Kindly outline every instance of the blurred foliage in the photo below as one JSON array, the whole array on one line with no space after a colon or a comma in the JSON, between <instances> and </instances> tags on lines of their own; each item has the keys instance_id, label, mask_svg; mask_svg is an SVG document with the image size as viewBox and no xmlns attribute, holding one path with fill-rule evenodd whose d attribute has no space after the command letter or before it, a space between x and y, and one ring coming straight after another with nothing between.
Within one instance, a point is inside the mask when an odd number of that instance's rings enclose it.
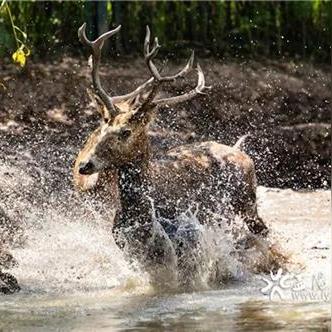
<instances>
[{"instance_id":1,"label":"blurred foliage","mask_svg":"<svg viewBox=\"0 0 332 332\"><path fill-rule=\"evenodd\" d=\"M21 1L9 3L15 26L28 33L28 45L32 51L32 56L36 58L48 58L66 53L77 55L84 49L78 42L77 29L84 21L88 22L89 34L92 39L106 29L122 23L121 33L112 45L115 50L114 54L132 54L141 53L146 24L150 25L153 35L158 35L160 41L167 49L170 55L183 56L189 54L188 48L195 48L201 56L229 56L243 58L262 56L269 57L290 57L328 63L331 58L331 44L332 14L331 1L315 0L311 1L269 1L263 2L241 1L102 1L95 2L83 1ZM0 57L10 56L17 47L12 31L10 20L6 11L2 9L0 13Z\"/></svg>"},{"instance_id":2,"label":"blurred foliage","mask_svg":"<svg viewBox=\"0 0 332 332\"><path fill-rule=\"evenodd\" d=\"M27 57L30 55L30 50L27 46L26 44L27 38L27 34L14 24L14 21L8 1L4 0L1 3L0 8L0 12L6 12L7 15L9 19L11 28L12 30L12 35L15 41L17 50L12 54L12 58L14 62L15 63L22 67L24 67L25 66Z\"/></svg>"}]
</instances>

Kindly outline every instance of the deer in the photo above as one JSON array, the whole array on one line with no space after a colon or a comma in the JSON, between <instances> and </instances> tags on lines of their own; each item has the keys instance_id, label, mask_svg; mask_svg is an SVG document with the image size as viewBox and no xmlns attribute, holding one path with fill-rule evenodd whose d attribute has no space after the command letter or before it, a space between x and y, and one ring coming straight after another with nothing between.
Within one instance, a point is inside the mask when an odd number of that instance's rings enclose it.
<instances>
[{"instance_id":1,"label":"deer","mask_svg":"<svg viewBox=\"0 0 332 332\"><path fill-rule=\"evenodd\" d=\"M143 49L144 59L151 77L131 92L123 95L113 96L105 91L101 83L99 72L102 48L106 40L120 31L121 25L101 35L94 42L88 39L86 33L86 22L78 29L78 36L81 43L91 50L93 91L88 92L101 116L101 124L89 137L75 160L73 174L75 186L82 191L95 191L100 192L111 200L117 200L115 217L112 226L112 231L117 244L143 265L150 267L163 261L167 251L161 243L172 237L181 226L181 220L178 216L192 206L198 207L195 216L201 225L216 225L230 224L236 214L241 216L244 224L254 236L266 237L269 229L258 215L256 199L256 180L254 163L249 156L235 147L225 145L212 141L188 144L170 149L159 161L152 158L148 132L149 127L158 109L189 101L205 93L207 88L203 71L198 61L194 69L194 52L190 57L185 66L174 75L162 75L154 61L161 46L156 36L151 46L151 32L147 25ZM197 73L197 84L191 91L175 96L161 98L159 93L162 86L184 78L195 69ZM156 217L165 221L161 226L163 236L156 236ZM189 228L183 232L193 242L193 246L197 245L193 230ZM181 244L177 243L178 256L181 256Z\"/></svg>"}]
</instances>

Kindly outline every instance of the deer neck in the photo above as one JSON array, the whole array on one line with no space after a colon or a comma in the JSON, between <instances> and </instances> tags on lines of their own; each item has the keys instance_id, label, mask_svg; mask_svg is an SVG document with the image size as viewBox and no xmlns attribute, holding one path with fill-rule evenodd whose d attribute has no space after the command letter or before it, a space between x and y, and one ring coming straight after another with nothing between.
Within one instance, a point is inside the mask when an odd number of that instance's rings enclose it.
<instances>
[{"instance_id":1,"label":"deer neck","mask_svg":"<svg viewBox=\"0 0 332 332\"><path fill-rule=\"evenodd\" d=\"M137 205L139 206L144 201L146 197L149 193L150 181L148 175L148 162L144 162L128 164L120 168L118 173L119 179L119 187L121 204L123 210L130 210Z\"/></svg>"},{"instance_id":2,"label":"deer neck","mask_svg":"<svg viewBox=\"0 0 332 332\"><path fill-rule=\"evenodd\" d=\"M151 185L149 174L149 160L142 160L142 161L123 165L118 171L118 184L121 208L118 210L113 229L114 233L120 235L125 236L126 241L130 243L133 241L144 245L151 235L153 221L152 218L152 208L150 199ZM121 246L123 244L117 243Z\"/></svg>"},{"instance_id":3,"label":"deer neck","mask_svg":"<svg viewBox=\"0 0 332 332\"><path fill-rule=\"evenodd\" d=\"M151 184L149 173L149 149L146 149L139 159L121 166L118 170L118 184L121 206L121 220L119 221L122 225L120 226L128 226L139 223L140 224L149 222L147 215L151 208L151 203L149 199Z\"/></svg>"}]
</instances>

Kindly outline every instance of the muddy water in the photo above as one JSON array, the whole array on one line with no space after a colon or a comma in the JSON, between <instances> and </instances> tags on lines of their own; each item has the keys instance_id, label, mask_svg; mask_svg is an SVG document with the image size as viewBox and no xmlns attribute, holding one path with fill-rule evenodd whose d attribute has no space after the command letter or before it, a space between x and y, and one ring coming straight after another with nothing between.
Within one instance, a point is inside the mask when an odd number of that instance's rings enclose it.
<instances>
[{"instance_id":1,"label":"muddy water","mask_svg":"<svg viewBox=\"0 0 332 332\"><path fill-rule=\"evenodd\" d=\"M279 293L268 289L261 291L273 279L268 275L242 274L241 278L223 285L220 289L216 290L206 288L192 293L156 293L149 284L148 276L129 265L114 244L107 230L93 222L82 222L82 216L77 216L78 222L68 223L66 219L74 217L56 210L44 217L42 228L39 223L40 215L31 211L27 228L25 245L17 246L13 252L20 264L12 271L18 278L22 286L22 292L13 296L0 296L0 330L31 331L73 330L82 331L137 331L257 331L288 331L303 330L322 331L328 329L331 313L328 299L330 286L330 192L325 191L305 192L271 189L260 187L258 191L260 213L271 228L273 236L290 256L289 272L281 271L281 275L290 277ZM234 261L225 259L225 268L236 274L240 270ZM227 253L227 248L216 248ZM98 219L98 214L88 220Z\"/></svg>"}]
</instances>

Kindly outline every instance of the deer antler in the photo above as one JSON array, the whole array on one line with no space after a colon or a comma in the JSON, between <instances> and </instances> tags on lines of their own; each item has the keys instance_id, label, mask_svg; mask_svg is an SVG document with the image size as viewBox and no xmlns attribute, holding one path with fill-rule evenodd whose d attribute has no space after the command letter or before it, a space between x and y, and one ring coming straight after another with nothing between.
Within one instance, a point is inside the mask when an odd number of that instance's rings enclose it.
<instances>
[{"instance_id":1,"label":"deer antler","mask_svg":"<svg viewBox=\"0 0 332 332\"><path fill-rule=\"evenodd\" d=\"M144 43L144 58L147 65L152 75L153 80L152 84L152 88L150 92L145 100L142 105L142 108L145 109L149 105L157 106L157 104L153 101L161 84L165 82L175 81L178 78L182 78L188 74L192 70L194 59L194 53L193 51L187 63L184 68L177 73L173 75L169 76L161 76L156 66L154 65L153 60L156 56L161 46L159 45L157 36L154 40L154 43L151 51L150 48L150 35L151 35L149 27L147 25L146 30L146 35Z\"/></svg>"},{"instance_id":2,"label":"deer antler","mask_svg":"<svg viewBox=\"0 0 332 332\"><path fill-rule=\"evenodd\" d=\"M106 93L101 84L99 74L99 70L101 55L101 51L105 40L109 38L113 35L117 33L121 28L120 24L118 27L103 34L93 41L88 40L86 33L86 22L78 30L78 36L80 41L86 46L91 47L92 51L92 71L93 85L95 90L97 94L105 104L109 113L114 117L117 113L117 112L114 106L112 98Z\"/></svg>"},{"instance_id":3,"label":"deer antler","mask_svg":"<svg viewBox=\"0 0 332 332\"><path fill-rule=\"evenodd\" d=\"M156 67L152 61L156 56L161 46L159 45L157 36L154 40L154 44L152 50L150 50L150 39L151 33L149 28L147 25L146 30L146 35L144 43L144 58L152 75L152 77L147 80L141 85L136 89L130 93L120 96L113 97L112 100L115 103L120 102L126 100L133 99L139 95L143 92L148 91L154 84L156 92L158 86L162 83L176 80L178 78L183 77L191 71L193 66L194 58L194 53L193 51L185 67L175 75L162 77ZM155 83L158 82L158 84Z\"/></svg>"},{"instance_id":4,"label":"deer antler","mask_svg":"<svg viewBox=\"0 0 332 332\"><path fill-rule=\"evenodd\" d=\"M175 75L162 77L154 64L152 60L155 58L161 46L159 45L157 36L156 38L155 36L153 48L150 52L150 35L151 35L149 27L147 25L146 30L146 35L144 45L144 57L146 62L153 77L156 81L160 83L164 82L173 81L188 74L192 70L194 59L194 53L193 51L185 67Z\"/></svg>"},{"instance_id":5,"label":"deer antler","mask_svg":"<svg viewBox=\"0 0 332 332\"><path fill-rule=\"evenodd\" d=\"M155 96L159 86L164 82L174 81L178 78L183 77L189 73L192 69L193 64L194 60L194 53L193 51L185 67L175 75L162 77L158 71L152 60L154 59L158 52L160 48L160 46L158 42L158 38L155 38L152 50L150 50L150 30L147 25L146 31L146 35L144 45L144 54L145 60L154 79L153 83L154 83L153 87L147 98L143 104L145 106L153 103L154 106L173 105L181 102L186 101L200 94L203 94L204 89L209 88L205 86L205 79L204 74L199 64L197 64L198 78L198 82L196 88L187 93L179 96L167 98L159 99L154 101Z\"/></svg>"},{"instance_id":6,"label":"deer antler","mask_svg":"<svg viewBox=\"0 0 332 332\"><path fill-rule=\"evenodd\" d=\"M143 111L149 106L173 105L180 102L186 101L200 94L203 94L204 89L209 88L205 86L205 79L201 67L197 63L198 81L196 88L187 93L179 96L154 100L160 86L166 82L171 82L184 77L192 70L194 61L194 51L191 55L185 66L176 74L168 76L162 76L153 62L160 48L157 36L154 40L152 48L150 50L150 41L151 33L148 25L146 28L146 34L144 44L144 58L147 65L152 76L137 88L128 94L112 97L108 95L101 85L99 74L99 70L101 55L101 51L105 40L109 38L121 29L121 25L114 29L103 34L94 41L87 40L86 32L86 22L78 29L78 35L81 42L92 49L92 71L93 85L96 92L106 107L103 112L105 118L110 118L110 115L114 117L118 112L114 105L123 101L134 101L134 104L141 104ZM144 99L143 103L139 102L141 95L145 92L149 93Z\"/></svg>"},{"instance_id":7,"label":"deer antler","mask_svg":"<svg viewBox=\"0 0 332 332\"><path fill-rule=\"evenodd\" d=\"M195 88L187 93L178 96L167 98L159 99L154 101L154 103L158 106L162 106L166 105L168 106L172 105L189 100L200 94L204 94L204 89L209 89L212 87L208 86L209 87L205 86L205 79L204 74L199 64L197 63L198 78L198 82Z\"/></svg>"},{"instance_id":8,"label":"deer antler","mask_svg":"<svg viewBox=\"0 0 332 332\"><path fill-rule=\"evenodd\" d=\"M133 91L129 93L124 95L116 96L112 97L112 100L115 104L120 102L132 99L139 95L143 92L149 90L151 87L154 81L154 79L155 78L151 77Z\"/></svg>"}]
</instances>

